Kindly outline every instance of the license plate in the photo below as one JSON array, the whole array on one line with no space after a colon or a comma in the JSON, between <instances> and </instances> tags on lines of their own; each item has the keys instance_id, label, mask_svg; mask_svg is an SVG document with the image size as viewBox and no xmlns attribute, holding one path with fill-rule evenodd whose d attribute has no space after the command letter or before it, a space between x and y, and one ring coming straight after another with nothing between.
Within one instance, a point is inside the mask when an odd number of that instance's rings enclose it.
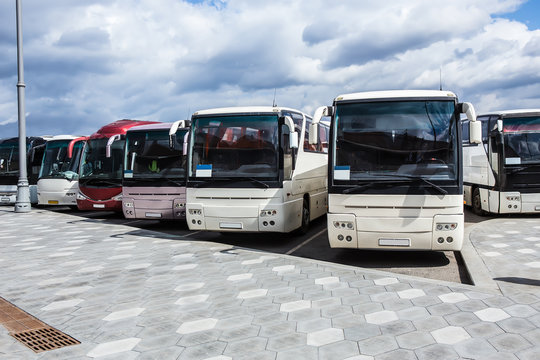
<instances>
[{"instance_id":1,"label":"license plate","mask_svg":"<svg viewBox=\"0 0 540 360\"><path fill-rule=\"evenodd\" d=\"M379 246L398 246L409 247L410 245L410 239L394 239L384 238L380 238L379 241Z\"/></svg>"},{"instance_id":2,"label":"license plate","mask_svg":"<svg viewBox=\"0 0 540 360\"><path fill-rule=\"evenodd\" d=\"M48 204L54 205L58 205L59 203L59 201L57 200L48 200Z\"/></svg>"},{"instance_id":3,"label":"license plate","mask_svg":"<svg viewBox=\"0 0 540 360\"><path fill-rule=\"evenodd\" d=\"M161 218L162 216L162 214L160 213L147 213L149 212L145 213L145 216L151 218Z\"/></svg>"},{"instance_id":4,"label":"license plate","mask_svg":"<svg viewBox=\"0 0 540 360\"><path fill-rule=\"evenodd\" d=\"M103 204L93 204L93 207L96 208L105 208L105 205Z\"/></svg>"},{"instance_id":5,"label":"license plate","mask_svg":"<svg viewBox=\"0 0 540 360\"><path fill-rule=\"evenodd\" d=\"M2 197L0 200L2 202L9 202L10 200L10 198L8 197Z\"/></svg>"}]
</instances>

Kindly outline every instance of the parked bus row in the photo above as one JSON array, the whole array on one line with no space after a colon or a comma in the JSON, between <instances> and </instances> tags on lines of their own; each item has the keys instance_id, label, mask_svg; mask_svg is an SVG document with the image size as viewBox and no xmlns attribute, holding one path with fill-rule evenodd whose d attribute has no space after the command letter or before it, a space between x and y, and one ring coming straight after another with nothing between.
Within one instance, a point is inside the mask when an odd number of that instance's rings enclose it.
<instances>
[{"instance_id":1,"label":"parked bus row","mask_svg":"<svg viewBox=\"0 0 540 360\"><path fill-rule=\"evenodd\" d=\"M57 137L42 141L44 155L37 185L38 204L75 206L81 210L121 210L126 218L174 220L185 220L190 229L226 232L306 232L312 220L326 213L330 247L382 249L461 250L464 226L463 204L472 205L475 212L540 212L540 109L493 113L477 116L471 103L459 103L455 94L447 91L380 91L339 95L331 105L318 108L313 117L293 109L281 107L241 107L210 109L194 113L190 119L169 123L128 120L120 120L105 126L89 137ZM15 170L6 140L0 144L0 161ZM39 155L35 149L29 155L34 164Z\"/></svg>"}]
</instances>

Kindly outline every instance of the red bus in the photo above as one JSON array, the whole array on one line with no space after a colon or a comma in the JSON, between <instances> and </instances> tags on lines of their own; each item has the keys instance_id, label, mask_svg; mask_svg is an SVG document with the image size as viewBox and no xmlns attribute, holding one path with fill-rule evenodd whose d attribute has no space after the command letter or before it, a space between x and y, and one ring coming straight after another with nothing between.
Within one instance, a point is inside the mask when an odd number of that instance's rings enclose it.
<instances>
[{"instance_id":1,"label":"red bus","mask_svg":"<svg viewBox=\"0 0 540 360\"><path fill-rule=\"evenodd\" d=\"M128 129L136 126L157 123L152 121L145 121L122 119L104 126L87 138L81 156L79 170L79 191L77 197L77 206L79 210L103 210L122 211L122 181L124 154L125 135Z\"/></svg>"}]
</instances>

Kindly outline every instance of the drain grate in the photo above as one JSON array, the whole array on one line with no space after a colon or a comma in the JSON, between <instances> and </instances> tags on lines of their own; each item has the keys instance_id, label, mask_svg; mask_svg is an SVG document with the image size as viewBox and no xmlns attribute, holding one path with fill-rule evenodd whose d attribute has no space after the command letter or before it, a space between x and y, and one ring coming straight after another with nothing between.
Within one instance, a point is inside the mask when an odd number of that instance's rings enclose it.
<instances>
[{"instance_id":1,"label":"drain grate","mask_svg":"<svg viewBox=\"0 0 540 360\"><path fill-rule=\"evenodd\" d=\"M47 328L35 329L10 334L23 344L32 350L37 353L56 349L72 345L80 344L80 342L66 334L54 328L46 327Z\"/></svg>"},{"instance_id":2,"label":"drain grate","mask_svg":"<svg viewBox=\"0 0 540 360\"><path fill-rule=\"evenodd\" d=\"M22 310L1 297L0 298L0 325L2 325L8 330L10 335L26 346L33 350L36 353L60 348L72 345L80 344L80 342L57 329L53 328Z\"/></svg>"}]
</instances>

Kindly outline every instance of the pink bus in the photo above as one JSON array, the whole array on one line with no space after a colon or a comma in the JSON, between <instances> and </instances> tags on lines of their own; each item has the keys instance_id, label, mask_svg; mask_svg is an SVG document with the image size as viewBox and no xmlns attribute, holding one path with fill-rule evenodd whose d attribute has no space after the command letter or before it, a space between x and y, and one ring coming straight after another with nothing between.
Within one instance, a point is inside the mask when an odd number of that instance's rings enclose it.
<instances>
[{"instance_id":1,"label":"pink bus","mask_svg":"<svg viewBox=\"0 0 540 360\"><path fill-rule=\"evenodd\" d=\"M181 120L174 123L163 123L140 126L130 129L126 135L123 178L122 205L124 216L128 218L172 220L185 220L186 151L187 147L189 121Z\"/></svg>"}]
</instances>

